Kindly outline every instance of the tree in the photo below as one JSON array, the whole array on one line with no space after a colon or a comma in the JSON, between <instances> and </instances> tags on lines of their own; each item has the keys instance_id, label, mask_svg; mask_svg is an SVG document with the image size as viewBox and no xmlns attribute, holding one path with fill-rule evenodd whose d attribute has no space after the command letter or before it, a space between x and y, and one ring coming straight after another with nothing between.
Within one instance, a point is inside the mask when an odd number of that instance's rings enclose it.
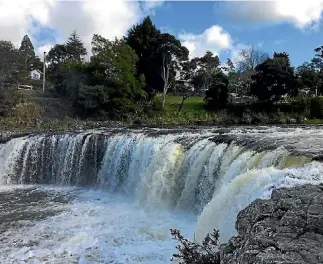
<instances>
[{"instance_id":1,"label":"tree","mask_svg":"<svg viewBox=\"0 0 323 264\"><path fill-rule=\"evenodd\" d=\"M29 71L32 70L33 65L33 61L34 61L36 57L33 44L32 43L28 35L25 35L22 40L21 45L19 49L19 53L23 61L23 68L25 71Z\"/></svg>"},{"instance_id":2,"label":"tree","mask_svg":"<svg viewBox=\"0 0 323 264\"><path fill-rule=\"evenodd\" d=\"M259 100L272 102L281 99L281 96L286 94L293 95L297 92L297 84L296 79L294 75L294 70L291 66L289 56L287 53L274 53L273 59L268 59L256 67L256 74L252 76L253 82L251 86L251 92L258 97Z\"/></svg>"},{"instance_id":3,"label":"tree","mask_svg":"<svg viewBox=\"0 0 323 264\"><path fill-rule=\"evenodd\" d=\"M181 94L182 98L182 100L180 104L178 109L178 113L181 113L185 100L187 99L194 94L198 94L198 89L195 88L192 81L194 78L197 72L197 58L194 58L194 59L186 61L181 62L180 76L175 85L175 91L180 94Z\"/></svg>"},{"instance_id":4,"label":"tree","mask_svg":"<svg viewBox=\"0 0 323 264\"><path fill-rule=\"evenodd\" d=\"M252 81L252 75L254 75L256 67L267 59L269 55L252 46L247 48L243 49L239 52L239 58L236 63L235 71L232 71L229 75L230 81L230 85L229 89L233 92L246 95L249 94Z\"/></svg>"},{"instance_id":5,"label":"tree","mask_svg":"<svg viewBox=\"0 0 323 264\"><path fill-rule=\"evenodd\" d=\"M314 64L312 63L304 63L304 64L296 68L296 77L300 88L306 88L310 90L312 94L315 94L316 90L317 89L321 91L322 93L322 80L320 77L320 71L316 69Z\"/></svg>"},{"instance_id":6,"label":"tree","mask_svg":"<svg viewBox=\"0 0 323 264\"><path fill-rule=\"evenodd\" d=\"M154 94L154 90L161 90L162 83L159 79L159 74L151 66L151 62L154 57L155 49L153 45L154 41L159 37L161 33L155 26L152 22L148 15L140 24L135 25L129 30L127 35L125 39L127 44L134 50L138 57L137 68L136 75L139 76L144 73L147 85L146 91L150 94Z\"/></svg>"},{"instance_id":7,"label":"tree","mask_svg":"<svg viewBox=\"0 0 323 264\"><path fill-rule=\"evenodd\" d=\"M66 52L69 60L81 61L87 54L86 48L85 47L83 43L80 39L76 32L72 32L66 44Z\"/></svg>"},{"instance_id":8,"label":"tree","mask_svg":"<svg viewBox=\"0 0 323 264\"><path fill-rule=\"evenodd\" d=\"M179 261L179 264L220 264L221 260L220 255L218 248L220 246L219 239L220 238L219 234L219 230L214 230L213 233L207 235L201 244L194 242L192 242L184 238L179 231L175 229L171 229L171 234L174 240L177 240L180 244L176 247L179 253L173 254L173 261Z\"/></svg>"},{"instance_id":9,"label":"tree","mask_svg":"<svg viewBox=\"0 0 323 264\"><path fill-rule=\"evenodd\" d=\"M167 33L163 34L154 26L150 18L151 17L146 17L141 24L136 25L131 29L130 29L126 38L127 43L136 53L138 57L137 72L137 76L144 73L147 86L146 92L152 95L156 92L162 92L163 96L163 106L165 103L166 94L170 87L173 87L175 82L176 72L179 68L179 63L184 60L188 60L188 50L180 44L182 43L172 35Z\"/></svg>"},{"instance_id":10,"label":"tree","mask_svg":"<svg viewBox=\"0 0 323 264\"><path fill-rule=\"evenodd\" d=\"M228 102L228 88L229 80L228 76L223 73L222 71L218 71L218 72L213 73L211 77L211 82L209 88L205 93L205 97L204 100L207 104L210 109L222 109L226 107Z\"/></svg>"},{"instance_id":11,"label":"tree","mask_svg":"<svg viewBox=\"0 0 323 264\"><path fill-rule=\"evenodd\" d=\"M317 48L313 51L315 51L315 55L313 59L312 60L313 65L318 69L323 69L323 46L321 46Z\"/></svg>"},{"instance_id":12,"label":"tree","mask_svg":"<svg viewBox=\"0 0 323 264\"><path fill-rule=\"evenodd\" d=\"M239 52L240 59L237 62L237 67L238 71L243 72L255 70L256 67L263 62L268 58L268 54L267 54L252 46L251 47L243 49Z\"/></svg>"},{"instance_id":13,"label":"tree","mask_svg":"<svg viewBox=\"0 0 323 264\"><path fill-rule=\"evenodd\" d=\"M172 87L175 83L177 70L178 72L180 68L180 62L188 60L188 50L182 46L180 41L178 40L172 35L166 33L161 35L155 40L154 44L156 45L156 53L154 63L156 69L159 73L163 83L162 96L162 105L164 109L166 99L166 95L170 87Z\"/></svg>"},{"instance_id":14,"label":"tree","mask_svg":"<svg viewBox=\"0 0 323 264\"><path fill-rule=\"evenodd\" d=\"M57 44L53 47L52 47L47 56L46 59L48 63L48 80L51 82L57 87L62 83L63 79L64 72L63 71L63 64L68 61L68 57L65 44Z\"/></svg>"},{"instance_id":15,"label":"tree","mask_svg":"<svg viewBox=\"0 0 323 264\"><path fill-rule=\"evenodd\" d=\"M144 88L145 84L144 76L140 75L137 79L136 74L136 65L138 58L133 49L123 40L110 41L98 35L94 35L92 42L92 51L91 64L93 69L97 69L92 73L98 78L102 80L107 98L103 107L115 117L122 117L132 112L137 114L140 109L140 103L145 96Z\"/></svg>"},{"instance_id":16,"label":"tree","mask_svg":"<svg viewBox=\"0 0 323 264\"><path fill-rule=\"evenodd\" d=\"M7 41L4 41L0 40L0 86L11 77L12 77L12 75L18 71L19 62L18 51L11 42Z\"/></svg>"},{"instance_id":17,"label":"tree","mask_svg":"<svg viewBox=\"0 0 323 264\"><path fill-rule=\"evenodd\" d=\"M213 80L214 74L222 70L219 68L220 64L220 61L218 56L214 55L211 51L207 51L205 55L203 57L194 59L196 64L196 70L195 70L193 75L191 78L194 88L202 92L204 92L210 89L210 88L213 84Z\"/></svg>"}]
</instances>

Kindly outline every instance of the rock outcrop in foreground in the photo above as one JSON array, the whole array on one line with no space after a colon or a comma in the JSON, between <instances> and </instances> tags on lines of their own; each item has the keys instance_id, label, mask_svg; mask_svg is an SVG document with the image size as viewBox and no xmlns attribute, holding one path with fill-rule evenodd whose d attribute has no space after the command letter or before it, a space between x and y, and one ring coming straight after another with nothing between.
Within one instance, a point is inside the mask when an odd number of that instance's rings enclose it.
<instances>
[{"instance_id":1,"label":"rock outcrop in foreground","mask_svg":"<svg viewBox=\"0 0 323 264\"><path fill-rule=\"evenodd\" d=\"M323 263L323 184L318 186L306 185L289 189L282 189L274 190L270 200L257 200L245 209L239 213L236 224L236 228L239 235L230 239L229 243L220 247L221 263L227 264L302 264Z\"/></svg>"}]
</instances>

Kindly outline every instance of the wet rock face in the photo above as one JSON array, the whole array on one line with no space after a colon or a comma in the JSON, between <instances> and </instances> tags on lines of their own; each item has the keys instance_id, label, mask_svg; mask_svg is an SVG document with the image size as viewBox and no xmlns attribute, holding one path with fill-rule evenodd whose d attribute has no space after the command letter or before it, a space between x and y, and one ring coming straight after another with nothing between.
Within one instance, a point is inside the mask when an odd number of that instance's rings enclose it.
<instances>
[{"instance_id":1,"label":"wet rock face","mask_svg":"<svg viewBox=\"0 0 323 264\"><path fill-rule=\"evenodd\" d=\"M240 212L237 218L236 227L239 235L231 239L228 244L222 245L220 250L221 258L221 263L227 264L306 264L323 263L323 184L317 186L307 185L290 189L280 189L273 191L272 196L270 200L257 200L244 210Z\"/></svg>"}]
</instances>

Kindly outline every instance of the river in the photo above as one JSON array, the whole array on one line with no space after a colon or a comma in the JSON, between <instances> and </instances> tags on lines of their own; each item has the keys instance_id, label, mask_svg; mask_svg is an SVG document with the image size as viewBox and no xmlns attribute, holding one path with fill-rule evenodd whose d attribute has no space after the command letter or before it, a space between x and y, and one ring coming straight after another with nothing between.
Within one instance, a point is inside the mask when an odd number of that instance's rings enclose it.
<instances>
[{"instance_id":1,"label":"river","mask_svg":"<svg viewBox=\"0 0 323 264\"><path fill-rule=\"evenodd\" d=\"M215 228L220 229L221 242L225 242L236 233L234 225L237 213L258 198L268 198L273 188L294 186L308 183L317 184L323 182L323 167L321 162L323 146L323 127L239 127L235 128L133 129L102 129L63 133L35 134L13 139L0 146L0 240L2 246L0 250L0 263L170 263L171 256L175 251L176 242L170 236L170 228L179 228L186 237L200 241Z\"/></svg>"}]
</instances>

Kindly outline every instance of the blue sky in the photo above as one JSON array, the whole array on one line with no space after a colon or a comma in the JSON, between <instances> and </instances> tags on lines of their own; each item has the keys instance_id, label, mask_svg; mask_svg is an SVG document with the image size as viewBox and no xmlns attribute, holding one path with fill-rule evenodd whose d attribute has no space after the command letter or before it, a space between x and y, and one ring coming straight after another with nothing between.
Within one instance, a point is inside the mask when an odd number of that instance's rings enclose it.
<instances>
[{"instance_id":1,"label":"blue sky","mask_svg":"<svg viewBox=\"0 0 323 264\"><path fill-rule=\"evenodd\" d=\"M91 46L91 40L94 32L110 39L124 36L129 28L134 24L140 22L145 16L150 15L157 27L175 35L190 49L191 57L201 56L208 50L218 54L223 62L227 58L237 59L240 49L251 45L255 46L271 55L275 51L284 51L289 53L293 64L298 65L313 58L315 48L323 44L322 20L323 0L295 0L255 1L251 2L239 1L230 2L210 1L206 2L198 1L151 1L95 0L80 1L36 0L0 0L0 39L10 40L18 47L25 33L31 37L38 54L48 51L54 44L65 42L71 32L76 30L90 52Z\"/></svg>"},{"instance_id":2,"label":"blue sky","mask_svg":"<svg viewBox=\"0 0 323 264\"><path fill-rule=\"evenodd\" d=\"M236 17L231 13L231 9L239 8L241 3L233 2L228 3L220 2L167 2L156 10L152 18L153 22L160 28L168 30L177 35L182 32L187 32L195 34L200 34L206 29L214 25L220 25L231 37L233 42L237 45L251 45L256 46L260 49L271 54L275 51L284 51L289 53L293 64L299 65L306 61L310 61L314 55L314 48L323 45L323 33L320 19L316 25L300 27L289 21L272 21L250 20ZM232 54L227 50L223 50L218 53L223 61Z\"/></svg>"}]
</instances>

